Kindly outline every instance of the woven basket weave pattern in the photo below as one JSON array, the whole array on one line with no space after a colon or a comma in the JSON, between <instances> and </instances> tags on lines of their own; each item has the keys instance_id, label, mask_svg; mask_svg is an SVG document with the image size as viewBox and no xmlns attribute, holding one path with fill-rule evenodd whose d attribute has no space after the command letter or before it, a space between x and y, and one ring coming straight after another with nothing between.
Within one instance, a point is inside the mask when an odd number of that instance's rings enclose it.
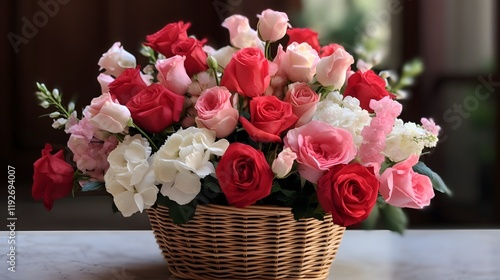
<instances>
[{"instance_id":1,"label":"woven basket weave pattern","mask_svg":"<svg viewBox=\"0 0 500 280\"><path fill-rule=\"evenodd\" d=\"M157 241L168 264L169 270L174 276L185 279L325 279L341 241L345 228L333 224L330 216L325 217L324 222L313 219L295 221L289 207L255 206L243 208L215 205L208 206L197 206L195 218L185 225L175 225L168 217L168 208L163 206L148 210L150 221Z\"/></svg>"}]
</instances>

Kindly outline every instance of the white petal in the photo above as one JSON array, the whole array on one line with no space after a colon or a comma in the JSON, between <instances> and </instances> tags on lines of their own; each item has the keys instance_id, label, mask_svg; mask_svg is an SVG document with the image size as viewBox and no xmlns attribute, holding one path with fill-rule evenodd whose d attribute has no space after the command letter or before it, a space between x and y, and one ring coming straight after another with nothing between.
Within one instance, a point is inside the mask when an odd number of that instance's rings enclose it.
<instances>
[{"instance_id":1,"label":"white petal","mask_svg":"<svg viewBox=\"0 0 500 280\"><path fill-rule=\"evenodd\" d=\"M229 142L225 139L221 139L209 147L209 151L213 154L217 155L218 156L222 156L225 152L227 149L229 145Z\"/></svg>"},{"instance_id":2,"label":"white petal","mask_svg":"<svg viewBox=\"0 0 500 280\"><path fill-rule=\"evenodd\" d=\"M152 186L152 187L146 189L140 192L143 200L145 210L151 207L156 201L158 192L159 191L157 187L156 186Z\"/></svg>"},{"instance_id":3,"label":"white petal","mask_svg":"<svg viewBox=\"0 0 500 280\"><path fill-rule=\"evenodd\" d=\"M162 188L161 192L172 200L176 202L181 205L184 205L192 201L201 190L201 185L200 178L193 174L187 172L179 173L173 186L169 188L165 188L165 184Z\"/></svg>"},{"instance_id":4,"label":"white petal","mask_svg":"<svg viewBox=\"0 0 500 280\"><path fill-rule=\"evenodd\" d=\"M137 207L141 213L143 212L144 208L144 201L142 195L139 193L135 193L134 196L134 200Z\"/></svg>"},{"instance_id":5,"label":"white petal","mask_svg":"<svg viewBox=\"0 0 500 280\"><path fill-rule=\"evenodd\" d=\"M119 211L121 212L124 217L129 217L136 212L139 211L136 204L134 200L134 194L131 192L127 191L119 194L114 197L114 202Z\"/></svg>"}]
</instances>

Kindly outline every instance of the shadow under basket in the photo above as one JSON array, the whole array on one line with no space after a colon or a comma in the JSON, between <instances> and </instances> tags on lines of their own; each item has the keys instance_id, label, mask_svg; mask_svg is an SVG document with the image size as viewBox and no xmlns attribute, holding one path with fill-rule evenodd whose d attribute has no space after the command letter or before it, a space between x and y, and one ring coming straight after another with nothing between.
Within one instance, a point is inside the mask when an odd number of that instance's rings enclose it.
<instances>
[{"instance_id":1,"label":"shadow under basket","mask_svg":"<svg viewBox=\"0 0 500 280\"><path fill-rule=\"evenodd\" d=\"M323 222L312 218L298 221L294 219L290 208L271 206L252 206L245 208L237 208L229 206L212 205L197 207L194 219L183 225L175 225L169 217L168 207L160 206L147 211L158 244L173 276L184 279L326 279L345 230L345 226L333 225L331 216L326 216Z\"/></svg>"}]
</instances>

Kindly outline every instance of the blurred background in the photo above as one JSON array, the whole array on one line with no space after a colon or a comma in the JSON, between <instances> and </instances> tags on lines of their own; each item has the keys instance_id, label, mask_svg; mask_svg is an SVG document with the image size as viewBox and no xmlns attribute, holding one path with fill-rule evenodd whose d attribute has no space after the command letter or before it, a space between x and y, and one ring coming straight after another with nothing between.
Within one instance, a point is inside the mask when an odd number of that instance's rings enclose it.
<instances>
[{"instance_id":1,"label":"blurred background","mask_svg":"<svg viewBox=\"0 0 500 280\"><path fill-rule=\"evenodd\" d=\"M56 148L64 148L68 136L62 131L51 129L51 119L38 117L47 112L37 105L35 81L43 82L50 88L57 87L66 97L77 96L77 108L82 108L100 93L97 60L116 41L120 41L126 50L136 55L139 64L145 65L147 61L138 52L147 34L152 34L168 23L181 20L193 23L188 33L208 40L209 45L218 48L229 44L228 31L220 26L224 18L236 13L249 17L251 26L255 29L257 21L256 15L266 8L287 12L293 27L309 27L319 32L322 45L334 42L344 45L352 54L363 53L381 61L377 70L393 69L400 72L404 62L420 57L426 69L410 89L410 98L404 102L403 120L418 122L421 116L432 117L442 128L441 140L436 150L424 159L426 164L440 174L453 192L452 198L438 193L430 206L421 211L405 210L410 218L410 228L500 228L500 101L499 94L500 4L493 0L296 0L285 1L227 0L193 1L128 0L88 1L64 0L5 0L0 3L0 32L3 36L0 52L1 83L3 99L0 103L3 129L2 162L16 168L16 212L18 230L59 229L144 229L150 227L146 214L137 214L127 219L112 213L110 195L84 196L57 201L52 211L47 214L41 202L34 202L31 196L33 165L46 141ZM7 184L2 186L0 218L6 216Z\"/></svg>"}]
</instances>

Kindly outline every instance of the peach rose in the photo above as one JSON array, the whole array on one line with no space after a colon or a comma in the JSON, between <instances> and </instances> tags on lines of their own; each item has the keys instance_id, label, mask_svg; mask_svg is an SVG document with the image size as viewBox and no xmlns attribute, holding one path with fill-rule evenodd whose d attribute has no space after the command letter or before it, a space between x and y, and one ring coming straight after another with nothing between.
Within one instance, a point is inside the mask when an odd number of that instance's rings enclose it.
<instances>
[{"instance_id":1,"label":"peach rose","mask_svg":"<svg viewBox=\"0 0 500 280\"><path fill-rule=\"evenodd\" d=\"M157 76L159 83L168 89L177 94L184 95L187 91L188 87L192 82L185 70L184 63L187 57L176 55L166 59L161 59L157 61L155 66L158 71L158 76Z\"/></svg>"},{"instance_id":2,"label":"peach rose","mask_svg":"<svg viewBox=\"0 0 500 280\"><path fill-rule=\"evenodd\" d=\"M284 72L289 80L293 82L310 82L316 73L316 66L319 60L318 52L312 48L309 44L293 42L287 48L285 53L280 45L278 49L278 53L274 62L278 63L281 72Z\"/></svg>"},{"instance_id":3,"label":"peach rose","mask_svg":"<svg viewBox=\"0 0 500 280\"><path fill-rule=\"evenodd\" d=\"M354 58L347 52L343 48L338 48L332 55L324 57L320 59L317 65L316 72L316 79L324 86L332 87L338 90L342 87L346 79L346 73L350 66L350 65L354 63Z\"/></svg>"},{"instance_id":4,"label":"peach rose","mask_svg":"<svg viewBox=\"0 0 500 280\"><path fill-rule=\"evenodd\" d=\"M84 110L84 116L88 117L91 124L98 129L99 129L113 133L119 133L123 132L126 128L128 124L131 117L129 109L125 106L121 105L117 102L112 100L110 93L103 93L102 95L93 99L90 104Z\"/></svg>"},{"instance_id":5,"label":"peach rose","mask_svg":"<svg viewBox=\"0 0 500 280\"><path fill-rule=\"evenodd\" d=\"M238 122L239 112L232 107L230 99L231 99L231 93L224 87L212 87L202 92L196 103L195 108L198 115L195 120L198 127L203 127L216 131L216 138L222 138L231 134L235 129Z\"/></svg>"},{"instance_id":6,"label":"peach rose","mask_svg":"<svg viewBox=\"0 0 500 280\"><path fill-rule=\"evenodd\" d=\"M288 90L285 96L284 101L289 102L292 106L292 111L299 119L296 125L296 127L302 126L310 121L316 111L318 100L319 102L319 95L314 91L305 83L293 83L288 86Z\"/></svg>"},{"instance_id":7,"label":"peach rose","mask_svg":"<svg viewBox=\"0 0 500 280\"><path fill-rule=\"evenodd\" d=\"M107 52L103 54L101 58L99 59L98 64L101 70L105 69L104 73L112 76L117 77L122 74L125 69L130 68L136 68L136 58L130 53L125 50L124 49L120 42L115 42L111 48Z\"/></svg>"},{"instance_id":8,"label":"peach rose","mask_svg":"<svg viewBox=\"0 0 500 280\"><path fill-rule=\"evenodd\" d=\"M282 12L278 12L270 9L265 9L261 14L256 16L260 19L257 26L259 37L264 41L275 42L283 38L286 33L287 29L290 25L288 22L289 20L287 14Z\"/></svg>"},{"instance_id":9,"label":"peach rose","mask_svg":"<svg viewBox=\"0 0 500 280\"><path fill-rule=\"evenodd\" d=\"M223 24L221 25L229 30L230 40L232 46L240 49L250 47L257 47L263 50L263 45L261 41L258 37L257 31L254 30L250 27L248 18L240 15L232 15L224 20Z\"/></svg>"}]
</instances>

